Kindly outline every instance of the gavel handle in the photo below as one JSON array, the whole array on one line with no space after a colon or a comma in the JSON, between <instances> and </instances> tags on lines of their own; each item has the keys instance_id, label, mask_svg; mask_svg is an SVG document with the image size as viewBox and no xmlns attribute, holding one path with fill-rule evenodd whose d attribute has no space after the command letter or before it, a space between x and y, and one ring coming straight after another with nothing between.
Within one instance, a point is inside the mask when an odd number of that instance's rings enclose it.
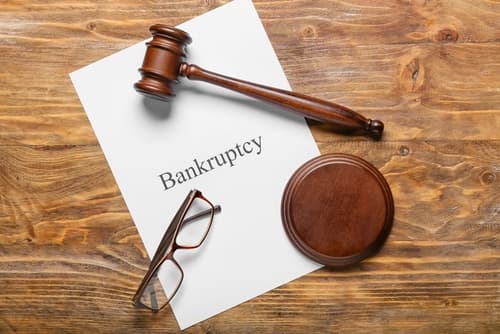
<instances>
[{"instance_id":1,"label":"gavel handle","mask_svg":"<svg viewBox=\"0 0 500 334\"><path fill-rule=\"evenodd\" d=\"M203 81L210 83L280 106L303 115L308 118L335 125L341 129L347 131L359 131L364 132L376 140L381 138L384 127L382 121L368 119L354 111L346 107L337 104L301 94L249 82L214 73L203 69L199 66L185 63L181 63L178 74L189 79Z\"/></svg>"}]
</instances>

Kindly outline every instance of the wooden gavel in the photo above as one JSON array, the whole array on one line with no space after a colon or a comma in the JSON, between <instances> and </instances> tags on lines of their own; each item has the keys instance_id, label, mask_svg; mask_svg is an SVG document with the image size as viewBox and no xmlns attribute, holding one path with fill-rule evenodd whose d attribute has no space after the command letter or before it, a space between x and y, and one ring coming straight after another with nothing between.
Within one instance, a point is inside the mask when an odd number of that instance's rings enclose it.
<instances>
[{"instance_id":1,"label":"wooden gavel","mask_svg":"<svg viewBox=\"0 0 500 334\"><path fill-rule=\"evenodd\" d=\"M300 114L308 118L334 125L340 130L352 132L364 132L376 140L381 138L384 126L381 121L368 119L347 107L301 94L249 82L214 73L203 69L198 66L183 62L186 55L184 47L192 41L188 33L176 28L165 25L157 24L149 27L154 39L147 43L147 49L143 64L139 71L142 77L134 86L137 91L145 95L158 99L167 100L175 95L172 86L178 82L178 76L185 77L192 80L200 80L242 93L248 96L269 102Z\"/></svg>"}]
</instances>

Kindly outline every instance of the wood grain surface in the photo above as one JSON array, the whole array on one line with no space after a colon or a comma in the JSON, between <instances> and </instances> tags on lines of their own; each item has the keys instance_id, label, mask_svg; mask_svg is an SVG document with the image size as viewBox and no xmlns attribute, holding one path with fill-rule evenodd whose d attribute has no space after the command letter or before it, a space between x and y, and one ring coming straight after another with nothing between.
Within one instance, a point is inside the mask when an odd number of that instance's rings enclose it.
<instances>
[{"instance_id":1,"label":"wood grain surface","mask_svg":"<svg viewBox=\"0 0 500 334\"><path fill-rule=\"evenodd\" d=\"M254 2L273 45L294 90L343 104L387 124L382 142L332 133L328 126L310 122L313 134L322 152L342 152L358 155L377 166L390 183L395 201L395 221L390 237L379 255L347 270L321 269L187 329L187 333L320 333L331 332L376 333L500 333L500 2L496 0L325 0L313 1L269 0ZM148 27L155 23L178 24L221 5L227 1L196 0L122 1L0 1L0 333L170 333L179 331L171 310L156 314L132 308L131 298L149 263L146 253L102 152L67 74L148 37Z\"/></svg>"}]
</instances>

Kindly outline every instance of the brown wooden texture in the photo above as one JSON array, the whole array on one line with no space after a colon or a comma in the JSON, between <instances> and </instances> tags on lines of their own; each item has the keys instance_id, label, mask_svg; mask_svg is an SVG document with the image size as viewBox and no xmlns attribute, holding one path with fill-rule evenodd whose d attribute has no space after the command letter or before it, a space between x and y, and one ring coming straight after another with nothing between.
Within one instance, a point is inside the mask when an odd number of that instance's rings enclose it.
<instances>
[{"instance_id":1,"label":"brown wooden texture","mask_svg":"<svg viewBox=\"0 0 500 334\"><path fill-rule=\"evenodd\" d=\"M298 168L290 178L283 193L281 208L282 221L286 233L292 243L303 253L315 261L333 268L342 268L355 265L368 257L374 256L380 250L389 234L393 223L394 213L394 203L389 185L376 167L357 156L337 153L330 153L314 157Z\"/></svg>"},{"instance_id":2,"label":"brown wooden texture","mask_svg":"<svg viewBox=\"0 0 500 334\"><path fill-rule=\"evenodd\" d=\"M381 332L500 333L500 2L491 0L441 0L371 1L367 0L265 1L254 2L291 84L296 91L348 106L369 117L382 119L387 126L381 143L362 137L346 137L330 132L327 126L310 123L321 151L356 154L378 167L391 185L395 202L395 221L387 243L377 256L345 271L322 269L283 286L188 329L188 333L252 333ZM0 333L154 333L177 332L177 326L170 311L154 314L133 309L130 300L149 263L145 251L67 73L148 37L148 27L155 23L178 24L220 5L226 1L179 0L175 1L55 1L1 1L0 11Z\"/></svg>"}]
</instances>

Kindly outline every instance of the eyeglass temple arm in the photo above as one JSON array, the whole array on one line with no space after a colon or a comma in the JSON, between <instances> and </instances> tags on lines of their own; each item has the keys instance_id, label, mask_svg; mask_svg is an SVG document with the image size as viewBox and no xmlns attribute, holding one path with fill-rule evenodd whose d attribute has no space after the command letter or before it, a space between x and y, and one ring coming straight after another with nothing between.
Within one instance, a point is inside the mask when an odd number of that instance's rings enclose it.
<instances>
[{"instance_id":1,"label":"eyeglass temple arm","mask_svg":"<svg viewBox=\"0 0 500 334\"><path fill-rule=\"evenodd\" d=\"M183 226L184 224L195 220L202 217L210 214L212 210L213 209L208 209L188 217L185 217L182 223ZM214 205L213 210L214 210L214 214L217 213L219 213L221 210L221 206L219 205Z\"/></svg>"}]
</instances>

